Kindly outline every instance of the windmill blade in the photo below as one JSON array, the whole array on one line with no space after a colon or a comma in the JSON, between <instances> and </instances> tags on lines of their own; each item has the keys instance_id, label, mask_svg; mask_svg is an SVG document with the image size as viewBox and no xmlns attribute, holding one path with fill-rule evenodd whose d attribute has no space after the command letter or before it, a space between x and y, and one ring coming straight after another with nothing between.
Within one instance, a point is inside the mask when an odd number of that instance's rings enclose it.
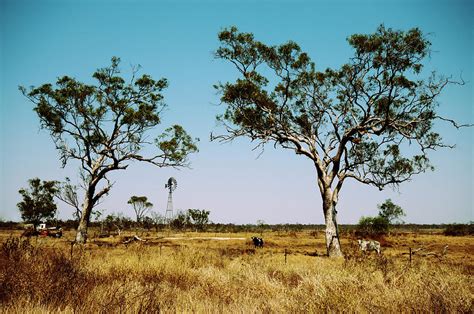
<instances>
[{"instance_id":1,"label":"windmill blade","mask_svg":"<svg viewBox=\"0 0 474 314\"><path fill-rule=\"evenodd\" d=\"M175 178L174 177L170 177L168 180L168 182L165 186L165 187L170 189L170 191L174 191L175 190L177 186L177 182Z\"/></svg>"}]
</instances>

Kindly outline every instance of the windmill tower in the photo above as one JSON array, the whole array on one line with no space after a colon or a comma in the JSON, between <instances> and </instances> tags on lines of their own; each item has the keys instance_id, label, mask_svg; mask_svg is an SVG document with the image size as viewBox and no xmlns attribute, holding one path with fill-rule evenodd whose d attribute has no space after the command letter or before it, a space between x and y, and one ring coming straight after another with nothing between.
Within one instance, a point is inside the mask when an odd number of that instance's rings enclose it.
<instances>
[{"instance_id":1,"label":"windmill tower","mask_svg":"<svg viewBox=\"0 0 474 314\"><path fill-rule=\"evenodd\" d=\"M175 190L177 186L177 182L175 178L171 176L168 180L167 184L165 184L165 188L169 190L167 206L165 214L165 219L168 224L173 218L173 209L172 194L174 190Z\"/></svg>"}]
</instances>

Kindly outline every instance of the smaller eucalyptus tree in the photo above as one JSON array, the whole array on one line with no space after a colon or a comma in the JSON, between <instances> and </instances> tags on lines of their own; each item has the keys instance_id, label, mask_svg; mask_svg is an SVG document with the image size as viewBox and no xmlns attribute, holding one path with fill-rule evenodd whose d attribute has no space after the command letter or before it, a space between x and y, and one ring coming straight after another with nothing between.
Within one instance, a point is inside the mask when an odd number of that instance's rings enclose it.
<instances>
[{"instance_id":1,"label":"smaller eucalyptus tree","mask_svg":"<svg viewBox=\"0 0 474 314\"><path fill-rule=\"evenodd\" d=\"M133 208L136 216L136 223L140 223L147 213L153 206L154 205L150 202L149 202L146 196L133 196L129 199L128 204L132 205Z\"/></svg>"},{"instance_id":2,"label":"smaller eucalyptus tree","mask_svg":"<svg viewBox=\"0 0 474 314\"><path fill-rule=\"evenodd\" d=\"M22 218L25 222L33 224L35 230L42 221L54 218L57 210L57 206L54 201L54 196L57 191L57 181L43 181L38 178L29 179L29 188L23 188L19 190L23 200L17 204L19 210Z\"/></svg>"},{"instance_id":3,"label":"smaller eucalyptus tree","mask_svg":"<svg viewBox=\"0 0 474 314\"><path fill-rule=\"evenodd\" d=\"M60 155L63 167L71 160L77 161L80 166L82 184L86 189L80 212L81 216L75 240L80 243L85 242L92 210L102 197L108 194L113 184L109 179L109 173L126 169L133 161L145 162L158 167L183 167L188 165L188 155L197 151L195 142L180 125L174 125L159 133L155 130L161 121L161 115L165 107L162 92L168 85L167 79L154 80L151 76L145 74L137 78L136 68L128 82L120 76L119 58L113 57L110 66L98 70L92 75L97 84L93 85L86 84L68 76L59 77L55 85L46 84L28 89L20 87L22 93L35 104L34 110L39 117L41 127L49 132ZM144 148L155 143L155 151L144 155Z\"/></svg>"}]
</instances>

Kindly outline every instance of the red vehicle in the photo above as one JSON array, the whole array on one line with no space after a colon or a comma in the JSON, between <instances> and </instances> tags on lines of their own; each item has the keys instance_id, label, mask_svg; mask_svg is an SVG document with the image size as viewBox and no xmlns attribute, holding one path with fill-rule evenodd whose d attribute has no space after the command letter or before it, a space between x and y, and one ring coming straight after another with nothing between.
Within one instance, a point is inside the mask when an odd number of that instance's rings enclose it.
<instances>
[{"instance_id":1,"label":"red vehicle","mask_svg":"<svg viewBox=\"0 0 474 314\"><path fill-rule=\"evenodd\" d=\"M62 228L60 227L52 227L46 228L45 224L41 224L38 230L40 236L48 236L56 238L61 238L62 236Z\"/></svg>"}]
</instances>

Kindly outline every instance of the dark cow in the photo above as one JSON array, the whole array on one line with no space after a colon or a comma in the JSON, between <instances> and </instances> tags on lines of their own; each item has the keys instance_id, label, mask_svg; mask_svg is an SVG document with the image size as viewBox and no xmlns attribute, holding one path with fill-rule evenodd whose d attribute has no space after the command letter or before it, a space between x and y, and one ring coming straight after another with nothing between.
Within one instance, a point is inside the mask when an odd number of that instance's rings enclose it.
<instances>
[{"instance_id":1,"label":"dark cow","mask_svg":"<svg viewBox=\"0 0 474 314\"><path fill-rule=\"evenodd\" d=\"M61 238L63 234L63 232L62 228L59 227L58 229L58 227L54 229L49 229L47 235L47 236L57 238Z\"/></svg>"},{"instance_id":2,"label":"dark cow","mask_svg":"<svg viewBox=\"0 0 474 314\"><path fill-rule=\"evenodd\" d=\"M256 237L251 237L252 240L254 245L256 248L259 247L263 248L264 243L262 238Z\"/></svg>"}]
</instances>

